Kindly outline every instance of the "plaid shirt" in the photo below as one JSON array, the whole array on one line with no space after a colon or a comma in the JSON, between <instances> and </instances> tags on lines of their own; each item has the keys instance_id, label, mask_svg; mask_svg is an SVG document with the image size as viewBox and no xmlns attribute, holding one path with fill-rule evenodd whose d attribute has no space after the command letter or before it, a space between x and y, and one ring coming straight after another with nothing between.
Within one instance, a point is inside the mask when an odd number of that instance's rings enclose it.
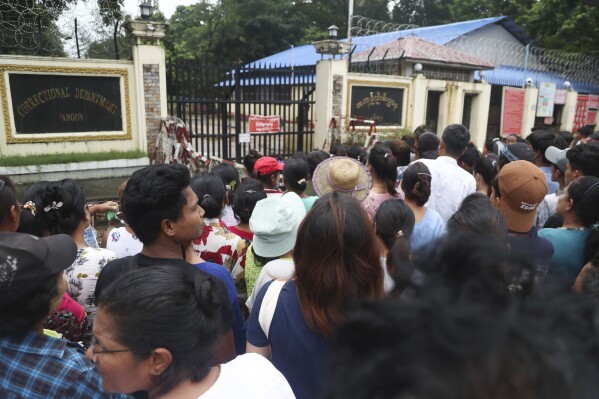
<instances>
[{"instance_id":1,"label":"plaid shirt","mask_svg":"<svg viewBox=\"0 0 599 399\"><path fill-rule=\"evenodd\" d=\"M0 397L4 399L67 398L125 398L129 396L117 395L111 395L104 393L100 376L95 372L93 363L86 359L83 353L65 340L52 338L45 335L33 332L29 332L23 335L10 336L0 338L0 391Z\"/></svg>"}]
</instances>

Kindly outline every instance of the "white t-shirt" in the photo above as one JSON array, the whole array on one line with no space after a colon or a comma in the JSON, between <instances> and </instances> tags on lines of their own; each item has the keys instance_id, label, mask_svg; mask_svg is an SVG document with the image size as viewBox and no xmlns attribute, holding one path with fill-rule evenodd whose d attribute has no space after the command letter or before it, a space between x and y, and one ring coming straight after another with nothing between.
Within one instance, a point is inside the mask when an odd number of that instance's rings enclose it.
<instances>
[{"instance_id":1,"label":"white t-shirt","mask_svg":"<svg viewBox=\"0 0 599 399\"><path fill-rule=\"evenodd\" d=\"M216 381L208 391L201 395L198 399L215 399L243 397L245 399L288 399L295 398L291 388L284 376L272 365L272 363L262 356L254 353L248 353L240 356L229 362L221 365L220 375Z\"/></svg>"},{"instance_id":2,"label":"white t-shirt","mask_svg":"<svg viewBox=\"0 0 599 399\"><path fill-rule=\"evenodd\" d=\"M263 286L271 280L280 279L291 279L295 271L293 259L289 258L280 258L267 263L262 269L255 283L252 291L249 295L245 304L251 312L255 299Z\"/></svg>"},{"instance_id":3,"label":"white t-shirt","mask_svg":"<svg viewBox=\"0 0 599 399\"><path fill-rule=\"evenodd\" d=\"M115 228L110 231L106 244L106 248L116 253L118 258L135 255L141 251L143 247L143 243L138 238L127 231L125 227L118 227L120 228Z\"/></svg>"},{"instance_id":4,"label":"white t-shirt","mask_svg":"<svg viewBox=\"0 0 599 399\"><path fill-rule=\"evenodd\" d=\"M476 183L474 177L459 166L454 158L446 156L439 156L436 160L424 159L419 159L415 162L422 162L429 168L432 177L431 182L431 194L428 201L425 205L429 208L436 210L445 222L456 212L464 198L470 194L476 192Z\"/></svg>"},{"instance_id":5,"label":"white t-shirt","mask_svg":"<svg viewBox=\"0 0 599 399\"><path fill-rule=\"evenodd\" d=\"M556 214L556 211L557 201L559 197L562 193L562 191L558 189L558 191L554 193L546 195L545 198L546 203L547 203L549 214L548 216L552 216Z\"/></svg>"}]
</instances>

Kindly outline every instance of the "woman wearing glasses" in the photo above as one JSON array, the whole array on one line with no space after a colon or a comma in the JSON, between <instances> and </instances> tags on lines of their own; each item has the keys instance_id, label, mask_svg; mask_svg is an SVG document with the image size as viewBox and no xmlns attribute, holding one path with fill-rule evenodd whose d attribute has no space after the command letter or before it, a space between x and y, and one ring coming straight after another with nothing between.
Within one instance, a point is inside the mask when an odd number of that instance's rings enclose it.
<instances>
[{"instance_id":1,"label":"woman wearing glasses","mask_svg":"<svg viewBox=\"0 0 599 399\"><path fill-rule=\"evenodd\" d=\"M215 348L222 329L230 323L223 308L230 307L228 303L220 302L218 281L197 272L195 268L184 265L155 266L129 272L121 279L110 286L99 300L92 344L86 355L95 362L97 370L102 377L105 390L111 392L130 393L145 391L150 398L206 399L243 396L247 398L294 398L293 394L285 378L264 358L255 354L242 355L227 364L215 364Z\"/></svg>"}]
</instances>

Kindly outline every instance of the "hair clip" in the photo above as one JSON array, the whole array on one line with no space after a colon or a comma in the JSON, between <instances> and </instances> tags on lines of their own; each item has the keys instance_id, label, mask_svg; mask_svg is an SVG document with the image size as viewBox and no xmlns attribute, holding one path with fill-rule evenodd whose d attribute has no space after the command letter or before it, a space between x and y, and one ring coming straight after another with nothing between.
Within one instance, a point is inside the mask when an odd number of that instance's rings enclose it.
<instances>
[{"instance_id":1,"label":"hair clip","mask_svg":"<svg viewBox=\"0 0 599 399\"><path fill-rule=\"evenodd\" d=\"M236 182L237 181L233 180L227 184L227 188L231 190L232 191L234 191L235 190Z\"/></svg>"},{"instance_id":2,"label":"hair clip","mask_svg":"<svg viewBox=\"0 0 599 399\"><path fill-rule=\"evenodd\" d=\"M246 190L245 193L247 193L252 194L257 192L254 190Z\"/></svg>"},{"instance_id":3,"label":"hair clip","mask_svg":"<svg viewBox=\"0 0 599 399\"><path fill-rule=\"evenodd\" d=\"M296 182L299 184L301 184L306 183L306 179L304 178L301 179Z\"/></svg>"},{"instance_id":4,"label":"hair clip","mask_svg":"<svg viewBox=\"0 0 599 399\"><path fill-rule=\"evenodd\" d=\"M384 159L387 159L392 155L389 153L385 153L384 157L386 158Z\"/></svg>"},{"instance_id":5,"label":"hair clip","mask_svg":"<svg viewBox=\"0 0 599 399\"><path fill-rule=\"evenodd\" d=\"M432 175L428 173L422 172L416 173L419 175L424 175L432 178Z\"/></svg>"},{"instance_id":6,"label":"hair clip","mask_svg":"<svg viewBox=\"0 0 599 399\"><path fill-rule=\"evenodd\" d=\"M404 231L400 230L396 233L396 238L400 238L404 236L403 232Z\"/></svg>"},{"instance_id":7,"label":"hair clip","mask_svg":"<svg viewBox=\"0 0 599 399\"><path fill-rule=\"evenodd\" d=\"M202 201L208 198L212 198L210 194L206 194L202 197Z\"/></svg>"},{"instance_id":8,"label":"hair clip","mask_svg":"<svg viewBox=\"0 0 599 399\"><path fill-rule=\"evenodd\" d=\"M36 212L37 212L35 204L31 201L27 201L23 206L24 209L29 209L33 216L36 216Z\"/></svg>"},{"instance_id":9,"label":"hair clip","mask_svg":"<svg viewBox=\"0 0 599 399\"><path fill-rule=\"evenodd\" d=\"M57 210L63 206L63 202L59 202L53 201L51 205L46 205L48 206L44 207L44 210L46 213L53 209L56 210Z\"/></svg>"}]
</instances>

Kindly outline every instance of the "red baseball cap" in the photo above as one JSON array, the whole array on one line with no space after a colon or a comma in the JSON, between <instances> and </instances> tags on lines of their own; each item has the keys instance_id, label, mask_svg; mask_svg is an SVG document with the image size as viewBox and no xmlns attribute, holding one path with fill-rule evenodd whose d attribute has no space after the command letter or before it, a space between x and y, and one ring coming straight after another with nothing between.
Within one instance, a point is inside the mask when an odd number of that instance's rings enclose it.
<instances>
[{"instance_id":1,"label":"red baseball cap","mask_svg":"<svg viewBox=\"0 0 599 399\"><path fill-rule=\"evenodd\" d=\"M255 161L254 170L258 172L261 175L268 175L278 171L282 171L284 164L280 163L273 157L264 156Z\"/></svg>"}]
</instances>

